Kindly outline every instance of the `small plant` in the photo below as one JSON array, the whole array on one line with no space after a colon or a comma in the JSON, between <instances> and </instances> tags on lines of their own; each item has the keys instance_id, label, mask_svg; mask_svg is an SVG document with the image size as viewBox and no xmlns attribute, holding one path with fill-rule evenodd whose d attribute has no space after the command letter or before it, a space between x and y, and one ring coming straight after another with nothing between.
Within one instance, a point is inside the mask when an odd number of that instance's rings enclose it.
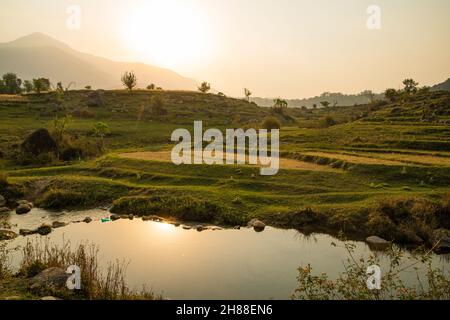
<instances>
[{"instance_id":1,"label":"small plant","mask_svg":"<svg viewBox=\"0 0 450 320\"><path fill-rule=\"evenodd\" d=\"M367 285L367 271L369 266L380 265L382 256L376 253L370 255L367 259L355 257L355 245L344 241L344 246L349 256L344 263L345 271L339 274L335 280L331 280L327 274L314 275L310 264L299 268L298 285L291 299L308 300L384 300L388 299L407 300L417 299L434 300L450 300L449 272L433 267L430 257L432 250L415 254L410 257L411 261L405 261L402 250L392 247L382 254L388 258L389 266L383 269L381 290L370 290ZM401 278L402 273L408 271L417 272L418 265L426 266L426 274L422 277L417 273L418 285L409 287L405 285Z\"/></svg>"},{"instance_id":2,"label":"small plant","mask_svg":"<svg viewBox=\"0 0 450 320\"><path fill-rule=\"evenodd\" d=\"M277 118L273 117L267 117L262 124L262 127L265 129L270 130L275 129L279 129L281 128L281 124L279 120Z\"/></svg>"},{"instance_id":3,"label":"small plant","mask_svg":"<svg viewBox=\"0 0 450 320\"><path fill-rule=\"evenodd\" d=\"M252 93L249 89L245 88L244 89L244 93L246 98L249 103L250 101L250 97L252 94Z\"/></svg>"}]
</instances>

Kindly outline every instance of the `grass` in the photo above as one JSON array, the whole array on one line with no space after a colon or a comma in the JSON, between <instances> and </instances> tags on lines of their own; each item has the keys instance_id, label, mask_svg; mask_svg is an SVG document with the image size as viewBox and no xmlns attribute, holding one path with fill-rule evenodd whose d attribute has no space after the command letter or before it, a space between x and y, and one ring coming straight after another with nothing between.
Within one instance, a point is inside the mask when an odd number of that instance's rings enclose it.
<instances>
[{"instance_id":1,"label":"grass","mask_svg":"<svg viewBox=\"0 0 450 320\"><path fill-rule=\"evenodd\" d=\"M32 242L28 241L22 249L19 272L13 273L9 268L8 262L11 252L0 246L0 268L3 267L3 271L0 275L0 299L4 299L10 296L14 296L18 299L37 299L44 296L53 296L61 299L80 300L148 300L161 299L162 297L144 288L140 291L131 290L126 284L125 280L127 263L118 261L109 263L104 272L100 272L99 257L99 248L86 242L73 247L70 242L66 242L59 246L51 244L48 240L36 240ZM80 266L81 284L81 290L69 290L63 287L45 285L36 287L28 285L30 279L48 268L58 268L65 270L72 265Z\"/></svg>"},{"instance_id":2,"label":"grass","mask_svg":"<svg viewBox=\"0 0 450 320\"><path fill-rule=\"evenodd\" d=\"M427 241L428 233L419 228L412 231L396 220L394 225L398 233L384 233L382 223L369 223L381 204L406 198L416 202L427 201L440 209L450 184L450 131L447 123L450 119L449 111L441 106L448 105L450 94L445 92L418 95L400 102L310 110L288 109L283 117L267 108L261 108L245 101L208 94L179 91L137 91L130 94L120 91L105 91L103 106L87 107L87 93L82 91L70 91L58 102L53 94L28 95L19 99L0 98L0 150L4 156L1 161L9 177L9 194L13 197L26 196L42 207L52 209L94 206L113 203L118 211L140 214L159 214L184 219L241 225L255 216L273 225L337 232L342 229L358 238L376 232L397 241L410 241L415 238L411 232ZM204 120L204 128L258 127L267 116L276 116L282 123L280 136L281 170L276 176L261 177L256 166L196 165L174 165L168 161L169 139L172 131L180 127L192 129L193 120ZM93 125L99 121L107 123L112 133L105 138L106 155L96 159L53 164L49 166L21 166L13 162L14 151L27 134L38 128L48 126L53 117L74 114L67 133L74 138L94 139L90 134ZM167 115L156 116L148 110L155 95L164 96ZM321 125L322 118L331 116L337 124L326 128ZM89 118L75 112L81 108L88 109ZM436 116L431 120L422 118L431 109Z\"/></svg>"}]
</instances>

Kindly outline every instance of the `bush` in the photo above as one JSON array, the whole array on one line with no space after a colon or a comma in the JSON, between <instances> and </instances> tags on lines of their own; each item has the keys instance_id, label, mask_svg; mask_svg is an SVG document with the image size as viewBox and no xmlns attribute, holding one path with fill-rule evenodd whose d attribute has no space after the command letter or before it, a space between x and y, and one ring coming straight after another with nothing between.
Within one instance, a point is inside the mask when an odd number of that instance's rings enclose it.
<instances>
[{"instance_id":1,"label":"bush","mask_svg":"<svg viewBox=\"0 0 450 320\"><path fill-rule=\"evenodd\" d=\"M279 129L281 128L281 124L277 118L273 117L268 117L263 121L262 126L263 128L268 130Z\"/></svg>"},{"instance_id":2,"label":"bush","mask_svg":"<svg viewBox=\"0 0 450 320\"><path fill-rule=\"evenodd\" d=\"M334 120L334 118L330 116L327 116L323 118L320 123L321 125L321 127L326 128L333 126L337 124L336 120Z\"/></svg>"},{"instance_id":3,"label":"bush","mask_svg":"<svg viewBox=\"0 0 450 320\"><path fill-rule=\"evenodd\" d=\"M80 193L76 192L56 189L53 189L46 192L37 202L40 207L47 209L66 209L72 207L79 207L85 205L87 200L86 198L90 195L84 195Z\"/></svg>"}]
</instances>

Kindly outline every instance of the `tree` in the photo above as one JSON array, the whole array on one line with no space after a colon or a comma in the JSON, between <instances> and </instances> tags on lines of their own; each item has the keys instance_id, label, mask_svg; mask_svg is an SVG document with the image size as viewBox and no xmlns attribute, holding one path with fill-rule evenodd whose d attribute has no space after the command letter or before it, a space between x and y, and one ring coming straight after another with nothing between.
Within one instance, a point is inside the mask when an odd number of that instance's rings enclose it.
<instances>
[{"instance_id":1,"label":"tree","mask_svg":"<svg viewBox=\"0 0 450 320\"><path fill-rule=\"evenodd\" d=\"M94 124L92 131L94 135L95 136L99 138L100 138L100 147L103 151L104 143L104 137L110 133L110 129L108 125L106 123L102 122L96 122L98 123Z\"/></svg>"},{"instance_id":2,"label":"tree","mask_svg":"<svg viewBox=\"0 0 450 320\"><path fill-rule=\"evenodd\" d=\"M366 91L361 92L360 96L361 95L365 97L370 101L368 102L373 102L375 97L375 93L374 95L373 91L369 90L364 90Z\"/></svg>"},{"instance_id":3,"label":"tree","mask_svg":"<svg viewBox=\"0 0 450 320\"><path fill-rule=\"evenodd\" d=\"M153 84L151 84L147 86L147 90L155 90L156 87L155 84L151 83Z\"/></svg>"},{"instance_id":4,"label":"tree","mask_svg":"<svg viewBox=\"0 0 450 320\"><path fill-rule=\"evenodd\" d=\"M411 79L405 79L403 82L404 87L404 91L409 94L418 92L417 91L417 86L420 84Z\"/></svg>"},{"instance_id":5,"label":"tree","mask_svg":"<svg viewBox=\"0 0 450 320\"><path fill-rule=\"evenodd\" d=\"M46 78L40 78L36 79L33 79L33 87L35 92L39 94L43 91L48 91L50 88L50 80Z\"/></svg>"},{"instance_id":6,"label":"tree","mask_svg":"<svg viewBox=\"0 0 450 320\"><path fill-rule=\"evenodd\" d=\"M4 91L3 93L10 94L17 94L21 92L21 90L22 80L18 78L16 74L12 73L7 73L2 76L3 81L3 85Z\"/></svg>"},{"instance_id":7,"label":"tree","mask_svg":"<svg viewBox=\"0 0 450 320\"><path fill-rule=\"evenodd\" d=\"M399 94L396 89L391 88L387 88L384 94L386 99L391 102L395 102L397 99L399 95Z\"/></svg>"},{"instance_id":8,"label":"tree","mask_svg":"<svg viewBox=\"0 0 450 320\"><path fill-rule=\"evenodd\" d=\"M52 125L53 127L53 132L55 136L57 142L59 146L63 141L64 136L68 126L73 118L69 115L67 115L61 118L56 117L53 121Z\"/></svg>"},{"instance_id":9,"label":"tree","mask_svg":"<svg viewBox=\"0 0 450 320\"><path fill-rule=\"evenodd\" d=\"M211 87L209 83L207 82L203 82L198 88L199 91L203 93L208 93L206 92L210 91Z\"/></svg>"},{"instance_id":10,"label":"tree","mask_svg":"<svg viewBox=\"0 0 450 320\"><path fill-rule=\"evenodd\" d=\"M252 93L249 89L245 88L244 87L244 91L245 97L246 97L248 102L250 102L250 97L252 94Z\"/></svg>"},{"instance_id":11,"label":"tree","mask_svg":"<svg viewBox=\"0 0 450 320\"><path fill-rule=\"evenodd\" d=\"M136 76L133 71L129 72L127 70L123 75L121 79L123 85L131 92L136 85L137 85L137 80Z\"/></svg>"},{"instance_id":12,"label":"tree","mask_svg":"<svg viewBox=\"0 0 450 320\"><path fill-rule=\"evenodd\" d=\"M288 105L287 101L279 98L278 98L274 100L274 104L272 108L276 113L284 115L284 109L288 107Z\"/></svg>"},{"instance_id":13,"label":"tree","mask_svg":"<svg viewBox=\"0 0 450 320\"><path fill-rule=\"evenodd\" d=\"M33 83L29 80L25 80L23 84L24 89L26 93L29 93L33 91L34 87L33 88Z\"/></svg>"},{"instance_id":14,"label":"tree","mask_svg":"<svg viewBox=\"0 0 450 320\"><path fill-rule=\"evenodd\" d=\"M327 101L321 101L320 104L325 108L329 108L327 107L331 104Z\"/></svg>"}]
</instances>

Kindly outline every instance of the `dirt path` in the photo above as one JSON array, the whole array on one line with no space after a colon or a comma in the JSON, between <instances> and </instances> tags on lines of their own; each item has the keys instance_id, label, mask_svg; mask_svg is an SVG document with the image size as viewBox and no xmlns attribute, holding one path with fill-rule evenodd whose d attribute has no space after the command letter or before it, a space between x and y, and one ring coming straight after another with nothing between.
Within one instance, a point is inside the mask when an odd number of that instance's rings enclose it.
<instances>
[{"instance_id":1,"label":"dirt path","mask_svg":"<svg viewBox=\"0 0 450 320\"><path fill-rule=\"evenodd\" d=\"M289 169L300 170L336 172L341 172L341 170L331 168L331 167L319 165L312 163L304 162L292 159L280 158L280 169ZM171 162L171 151L161 151L159 152L139 152L127 153L119 154L120 157L124 158L144 160L154 161Z\"/></svg>"}]
</instances>

